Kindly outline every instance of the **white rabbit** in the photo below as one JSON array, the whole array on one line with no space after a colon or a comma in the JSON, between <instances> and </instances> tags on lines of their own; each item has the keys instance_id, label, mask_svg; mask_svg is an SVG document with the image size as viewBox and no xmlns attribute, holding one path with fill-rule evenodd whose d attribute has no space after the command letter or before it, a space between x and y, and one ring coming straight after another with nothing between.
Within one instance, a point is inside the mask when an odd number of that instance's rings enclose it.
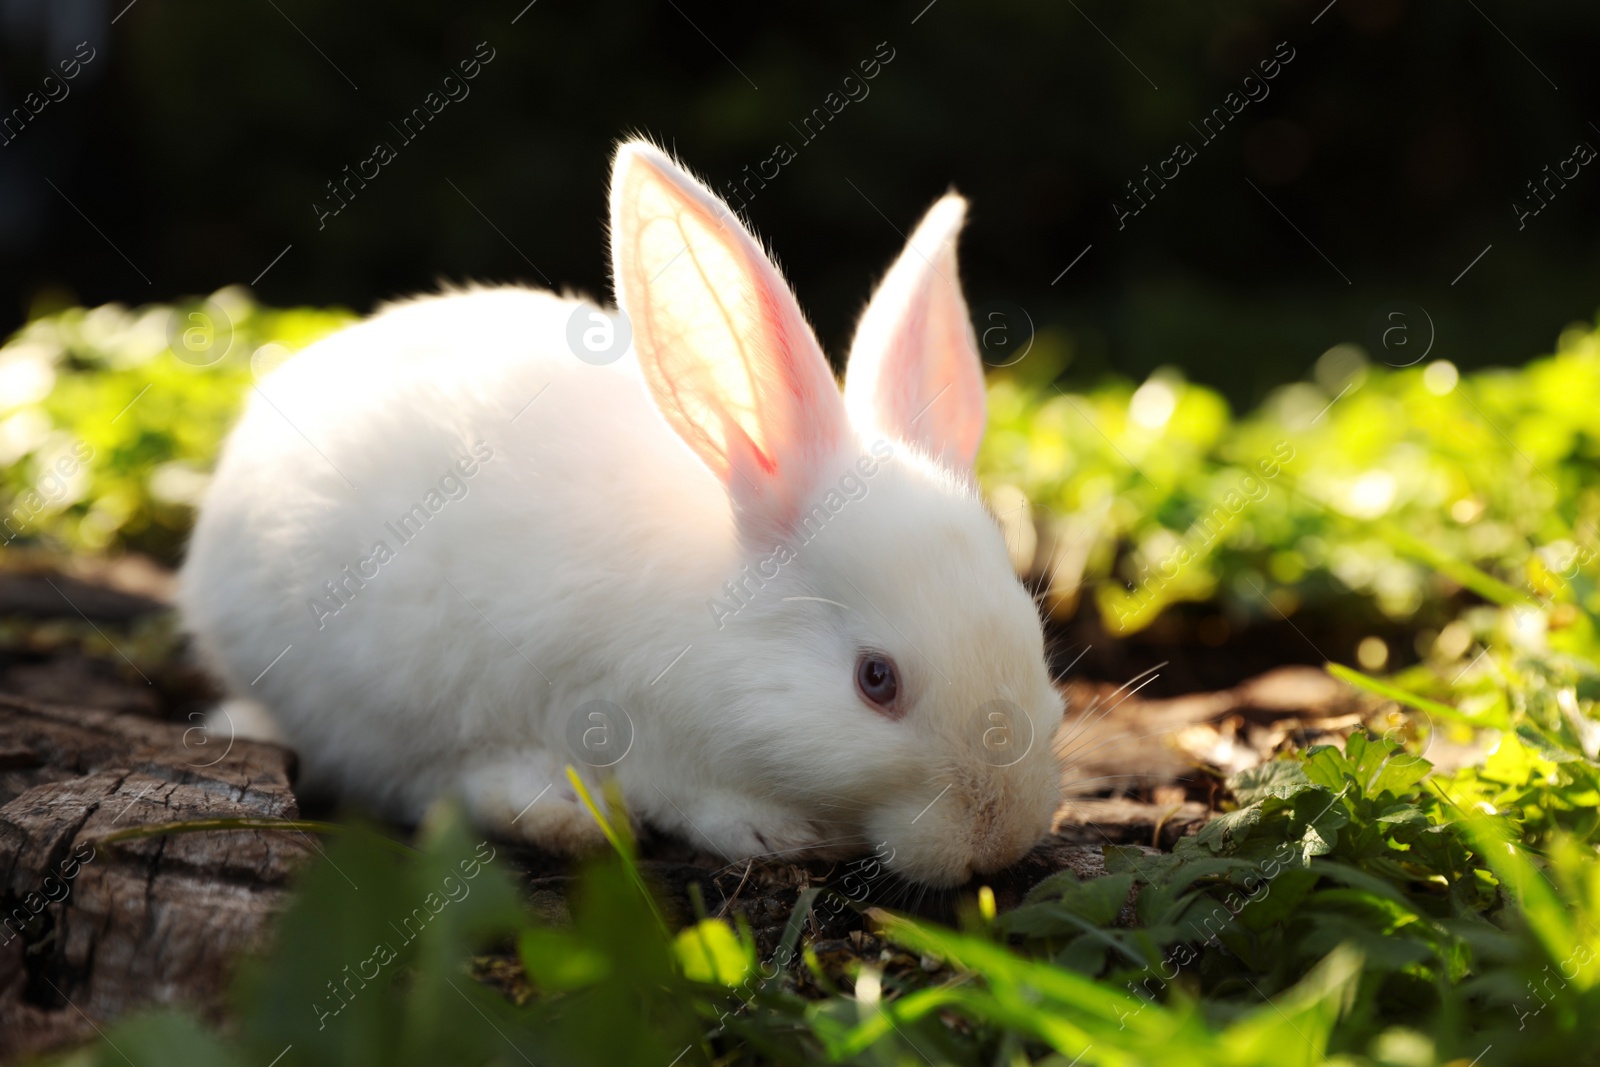
<instances>
[{"instance_id":1,"label":"white rabbit","mask_svg":"<svg viewBox=\"0 0 1600 1067\"><path fill-rule=\"evenodd\" d=\"M610 195L612 259L621 316L571 298L520 288L476 289L405 302L313 345L261 383L225 448L200 514L182 577L181 611L202 655L238 700L266 706L300 756L307 781L387 815L413 820L436 795L457 793L485 828L560 850L592 846L600 834L564 777L570 763L592 784L614 774L632 816L734 859L773 854L844 856L880 847L889 868L924 884L951 885L1018 860L1049 829L1060 786L1050 742L1064 709L1045 665L1041 626L970 472L985 420L982 371L957 274L955 243L966 205L952 194L933 206L869 304L852 347L843 395L778 268L722 202L651 145L634 141L617 151ZM632 331L631 351L600 366L608 322Z\"/></svg>"}]
</instances>

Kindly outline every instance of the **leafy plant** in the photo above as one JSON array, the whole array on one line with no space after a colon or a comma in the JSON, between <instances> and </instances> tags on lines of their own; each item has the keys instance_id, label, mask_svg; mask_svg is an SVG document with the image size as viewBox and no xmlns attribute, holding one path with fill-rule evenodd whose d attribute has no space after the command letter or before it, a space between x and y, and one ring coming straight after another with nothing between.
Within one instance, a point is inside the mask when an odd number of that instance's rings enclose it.
<instances>
[{"instance_id":1,"label":"leafy plant","mask_svg":"<svg viewBox=\"0 0 1600 1067\"><path fill-rule=\"evenodd\" d=\"M44 539L70 549L100 552L133 547L174 562L220 445L254 382L308 343L353 320L351 313L335 310L261 308L242 289L225 289L205 300L172 306L74 308L31 322L0 347L0 494L6 539Z\"/></svg>"},{"instance_id":2,"label":"leafy plant","mask_svg":"<svg viewBox=\"0 0 1600 1067\"><path fill-rule=\"evenodd\" d=\"M1317 362L1310 380L1283 386L1255 412L1233 422L1221 396L1167 369L1138 386L1113 380L1081 393L1057 387L1050 345L1042 343L1036 367L1026 361L990 377L990 430L979 464L984 482L1008 508L1028 507L1042 532L1024 564L1051 580L1056 607L1068 610L1082 590L1093 590L1104 623L1114 634L1143 630L1175 602L1216 600L1239 620L1369 600L1390 620L1439 628L1454 612L1452 601L1464 587L1492 602L1556 600L1581 609L1590 630L1600 594L1590 565L1600 550L1600 444L1589 408L1600 391L1600 333L1576 326L1561 335L1556 353L1516 371L1494 370L1462 376L1446 361L1400 370L1368 365L1359 348L1338 345Z\"/></svg>"}]
</instances>

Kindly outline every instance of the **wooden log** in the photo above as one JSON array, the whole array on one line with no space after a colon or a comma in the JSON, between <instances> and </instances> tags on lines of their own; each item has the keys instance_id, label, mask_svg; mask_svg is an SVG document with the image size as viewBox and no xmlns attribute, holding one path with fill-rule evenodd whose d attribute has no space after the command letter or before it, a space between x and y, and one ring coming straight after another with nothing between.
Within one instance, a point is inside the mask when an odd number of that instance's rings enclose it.
<instances>
[{"instance_id":1,"label":"wooden log","mask_svg":"<svg viewBox=\"0 0 1600 1067\"><path fill-rule=\"evenodd\" d=\"M290 786L294 757L286 748L240 740L222 748L184 725L95 709L53 706L0 694L0 1059L7 1060L91 1038L105 1023L133 1009L154 1004L185 1004L219 1018L231 967L243 952L260 945L285 897L288 879L318 846L311 838L294 831L258 830L202 832L96 844L98 838L142 824L209 818L296 818L299 812Z\"/></svg>"}]
</instances>

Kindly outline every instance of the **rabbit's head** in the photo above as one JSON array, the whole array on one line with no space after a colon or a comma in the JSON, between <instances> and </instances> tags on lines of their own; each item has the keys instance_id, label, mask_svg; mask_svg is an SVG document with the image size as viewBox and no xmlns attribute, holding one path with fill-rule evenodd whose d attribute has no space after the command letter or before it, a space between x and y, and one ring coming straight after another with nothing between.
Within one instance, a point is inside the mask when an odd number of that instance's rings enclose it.
<instances>
[{"instance_id":1,"label":"rabbit's head","mask_svg":"<svg viewBox=\"0 0 1600 1067\"><path fill-rule=\"evenodd\" d=\"M699 655L693 683L705 687L703 744L710 777L772 802L751 813L753 840L772 846L834 855L881 846L890 868L915 881L948 886L1016 861L1046 832L1059 801L1059 775L1051 744L1063 705L1048 673L1036 605L1015 576L1000 529L976 490L972 467L986 420L982 369L958 277L955 244L966 205L947 195L926 216L867 307L852 346L843 396L794 298L766 253L722 202L652 146L631 142L619 151L611 195L613 262L620 305L629 317L641 367L662 416L726 488L747 565L707 594L719 634ZM709 834L730 856L759 850L736 831Z\"/></svg>"}]
</instances>

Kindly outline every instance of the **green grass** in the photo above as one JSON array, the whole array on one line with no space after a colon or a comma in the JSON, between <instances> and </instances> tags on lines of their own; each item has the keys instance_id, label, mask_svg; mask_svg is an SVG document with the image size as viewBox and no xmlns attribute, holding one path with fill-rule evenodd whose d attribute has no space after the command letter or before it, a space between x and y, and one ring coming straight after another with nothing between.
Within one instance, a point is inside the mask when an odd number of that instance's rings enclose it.
<instances>
[{"instance_id":1,"label":"green grass","mask_svg":"<svg viewBox=\"0 0 1600 1067\"><path fill-rule=\"evenodd\" d=\"M173 563L193 519L193 507L221 444L253 383L289 354L355 319L340 310L275 310L257 306L240 290L223 290L206 301L174 306L75 308L32 321L0 348L0 494L7 541L17 536L76 551L103 552L134 548ZM56 467L64 458L88 458L79 471Z\"/></svg>"},{"instance_id":2,"label":"green grass","mask_svg":"<svg viewBox=\"0 0 1600 1067\"><path fill-rule=\"evenodd\" d=\"M1337 613L1361 600L1393 623L1438 626L1462 588L1493 603L1563 600L1594 608L1594 569L1581 565L1572 581L1561 577L1600 553L1600 433L1592 414L1600 389L1600 333L1575 326L1562 334L1557 353L1515 370L1460 375L1445 363L1398 370L1367 364L1346 345L1324 354L1308 380L1283 386L1256 411L1233 420L1221 396L1163 372L1141 386L1115 380L1073 395L1049 386L1051 345L1041 336L1036 367L1025 362L990 379L991 423L979 469L992 494L1026 502L1060 527L1033 559L1035 571L1055 574L1063 598L1081 584L1114 633L1141 630L1179 601L1213 601L1243 622L1299 607ZM1191 557L1165 583L1147 579L1185 549ZM1126 593L1131 582L1150 594L1140 603ZM1204 521L1223 508L1210 526L1227 528L1211 538ZM1050 540L1066 543L1073 551L1051 550Z\"/></svg>"}]
</instances>

